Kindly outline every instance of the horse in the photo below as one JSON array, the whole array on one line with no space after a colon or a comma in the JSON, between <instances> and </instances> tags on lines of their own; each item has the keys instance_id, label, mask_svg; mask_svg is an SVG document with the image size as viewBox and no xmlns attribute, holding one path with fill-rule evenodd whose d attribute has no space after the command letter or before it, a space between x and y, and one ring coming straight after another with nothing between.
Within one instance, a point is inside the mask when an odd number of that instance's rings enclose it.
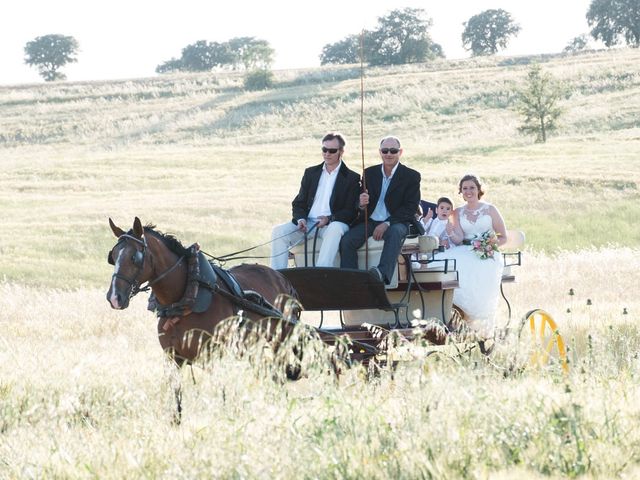
<instances>
[{"instance_id":1,"label":"horse","mask_svg":"<svg viewBox=\"0 0 640 480\"><path fill-rule=\"evenodd\" d=\"M197 246L185 247L174 236L157 231L154 225L143 226L139 218L135 217L132 229L126 232L109 219L110 228L118 240L108 255L108 261L115 266L107 296L107 300L113 309L122 310L128 307L130 299L139 292L151 288L157 304L158 323L157 328L160 346L170 354L178 366L193 362L202 352L208 338L213 337L217 327L226 319L239 315L238 325L249 322L259 326L260 331L270 337L278 332L283 338L291 332L300 313L294 305L298 295L291 283L279 272L259 264L242 264L227 270L217 269L213 273L213 268L204 257ZM290 318L282 313L288 308L292 311ZM204 271L211 270L207 276Z\"/></svg>"}]
</instances>

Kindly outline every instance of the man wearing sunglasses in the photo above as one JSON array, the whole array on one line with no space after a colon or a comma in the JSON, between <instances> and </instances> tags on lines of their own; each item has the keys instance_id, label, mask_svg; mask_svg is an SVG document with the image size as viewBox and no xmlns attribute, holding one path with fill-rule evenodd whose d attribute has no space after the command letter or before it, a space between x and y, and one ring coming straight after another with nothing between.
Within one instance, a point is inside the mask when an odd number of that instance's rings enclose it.
<instances>
[{"instance_id":1,"label":"man wearing sunglasses","mask_svg":"<svg viewBox=\"0 0 640 480\"><path fill-rule=\"evenodd\" d=\"M348 168L342 160L345 144L344 136L334 131L323 136L321 149L323 162L305 170L298 193L292 203L292 221L274 227L272 231L271 256L271 267L275 269L287 268L289 248L301 242L306 234L315 235L315 228L322 242L315 265L321 267L333 267L338 251L341 237L349 230L349 224L356 218L359 187L359 175Z\"/></svg>"},{"instance_id":2,"label":"man wearing sunglasses","mask_svg":"<svg viewBox=\"0 0 640 480\"><path fill-rule=\"evenodd\" d=\"M381 139L379 151L383 163L364 169L363 184L366 188L359 196L359 215L354 225L343 237L340 244L341 268L358 268L357 251L371 235L376 240L384 240L384 243L379 264L370 268L371 274L388 285L391 281L403 243L409 231L409 225L418 223L415 217L420 199L420 173L398 162L403 152L399 138L391 136ZM368 218L366 234L364 219Z\"/></svg>"}]
</instances>

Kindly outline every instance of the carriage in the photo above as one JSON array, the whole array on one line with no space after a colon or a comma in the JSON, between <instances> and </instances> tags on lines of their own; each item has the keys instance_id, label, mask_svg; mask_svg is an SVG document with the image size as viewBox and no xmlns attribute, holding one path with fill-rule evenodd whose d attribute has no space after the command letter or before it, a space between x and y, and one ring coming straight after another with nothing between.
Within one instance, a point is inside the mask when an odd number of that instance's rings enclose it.
<instances>
[{"instance_id":1,"label":"carriage","mask_svg":"<svg viewBox=\"0 0 640 480\"><path fill-rule=\"evenodd\" d=\"M111 228L118 241L108 255L115 268L107 298L114 309L127 308L130 298L140 291L152 289L157 304L153 307L158 316L158 333L161 346L172 355L179 365L193 361L202 351L201 346L212 336L222 320L232 317L239 318L239 326L246 326L277 341L283 341L302 321L327 345L332 346L346 338L348 361L366 364L385 355L391 338L409 341L420 337L436 348L443 345L470 341L465 327L464 312L452 304L453 292L458 285L458 267L438 246L437 237L412 235L407 238L398 259L398 266L388 286L365 270L314 267L314 261L322 239L307 242L290 249L290 267L277 272L261 265L240 265L227 271L218 266L195 247L186 248L174 237L156 231L152 226L143 227L137 217L132 229L126 232L110 222ZM554 357L568 371L565 345L551 316L537 309L526 313L520 327L531 333L533 345L531 363L544 364ZM521 265L524 236L521 232L509 231L509 242L502 247L504 266L500 291L507 306L510 321L512 313L503 286L516 280L514 268ZM359 265L376 265L384 243L370 238L359 252ZM512 329L508 323L497 332L495 339L470 339L485 355L490 354L496 340L503 339ZM303 307L301 312L291 304Z\"/></svg>"},{"instance_id":2,"label":"carriage","mask_svg":"<svg viewBox=\"0 0 640 480\"><path fill-rule=\"evenodd\" d=\"M565 344L552 317L542 309L530 310L517 325L512 325L512 308L505 291L505 286L516 281L516 268L522 265L522 250L525 239L524 232L510 229L507 243L502 246L504 266L500 286L500 293L507 309L507 320L497 331L493 339L478 339L466 328L465 313L453 303L453 292L459 285L456 261L447 257L436 236L409 235L399 255L397 268L388 286L365 270L314 267L314 261L320 246L320 239L293 247L290 252L291 267L280 271L293 285L304 308L303 320L314 323L322 340L331 346L340 335L348 336L354 346L351 351L352 357L365 364L378 353L384 355L389 334L409 342L420 336L433 346L429 351L438 351L438 346L454 343L466 342L472 347L477 346L483 354L490 355L496 341L504 340L515 329L519 336L524 332L530 335L532 344L530 364L545 365L552 359L557 360L566 373L568 369ZM377 265L384 243L370 237L366 245L358 251L359 265Z\"/></svg>"}]
</instances>

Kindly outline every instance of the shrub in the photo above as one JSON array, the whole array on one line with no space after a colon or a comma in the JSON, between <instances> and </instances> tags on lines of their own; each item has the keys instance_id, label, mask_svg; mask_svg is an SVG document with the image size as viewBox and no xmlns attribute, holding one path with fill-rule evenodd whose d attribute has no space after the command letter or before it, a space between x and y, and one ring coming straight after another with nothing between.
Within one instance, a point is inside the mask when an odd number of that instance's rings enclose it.
<instances>
[{"instance_id":1,"label":"shrub","mask_svg":"<svg viewBox=\"0 0 640 480\"><path fill-rule=\"evenodd\" d=\"M251 91L268 89L273 87L274 83L274 77L272 72L268 70L264 69L265 70L255 70L246 74L244 78L244 88Z\"/></svg>"}]
</instances>

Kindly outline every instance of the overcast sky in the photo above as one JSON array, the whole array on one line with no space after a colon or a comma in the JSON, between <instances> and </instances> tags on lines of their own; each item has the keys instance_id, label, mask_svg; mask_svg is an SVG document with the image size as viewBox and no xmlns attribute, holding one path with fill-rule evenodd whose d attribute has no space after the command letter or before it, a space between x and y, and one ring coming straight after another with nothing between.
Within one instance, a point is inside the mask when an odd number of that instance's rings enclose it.
<instances>
[{"instance_id":1,"label":"overcast sky","mask_svg":"<svg viewBox=\"0 0 640 480\"><path fill-rule=\"evenodd\" d=\"M559 52L575 37L588 31L585 15L591 0L404 0L326 0L315 2L300 0L175 0L113 0L97 2L90 0L6 0L1 8L0 33L0 84L30 83L42 81L35 68L24 65L24 45L35 37L53 33L72 36L81 44L77 63L62 68L69 80L97 80L155 76L155 66L173 57L179 57L182 48L198 40L223 41L239 36L252 36L267 40L276 51L275 69L319 66L319 55L324 45L375 26L378 18L393 9L406 7L423 8L433 20L432 39L442 45L447 58L461 58L470 56L461 46L462 24L472 16L489 8L501 8L509 12L523 29L502 54L513 55Z\"/></svg>"}]
</instances>

